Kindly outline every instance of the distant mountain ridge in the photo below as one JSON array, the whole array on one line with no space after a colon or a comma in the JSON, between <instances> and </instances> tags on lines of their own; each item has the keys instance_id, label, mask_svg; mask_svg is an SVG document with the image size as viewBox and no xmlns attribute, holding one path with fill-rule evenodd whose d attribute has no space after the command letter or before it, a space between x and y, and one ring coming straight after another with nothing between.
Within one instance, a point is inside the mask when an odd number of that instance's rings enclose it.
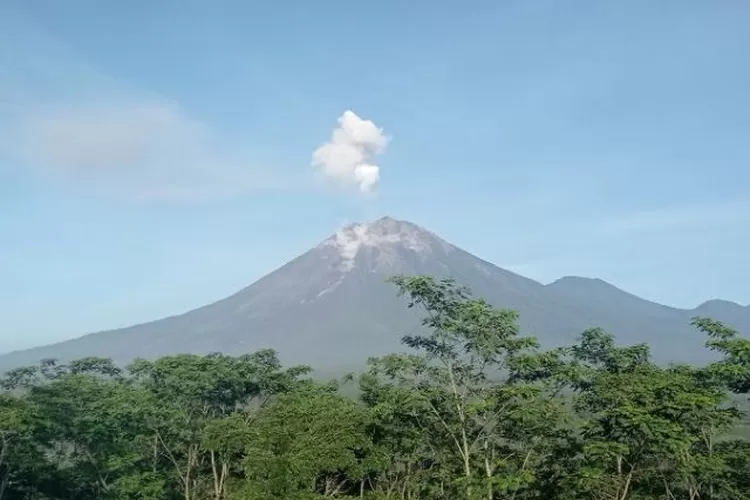
<instances>
[{"instance_id":1,"label":"distant mountain ridge","mask_svg":"<svg viewBox=\"0 0 750 500\"><path fill-rule=\"evenodd\" d=\"M545 346L568 344L585 329L597 325L615 334L620 343L649 342L657 359L693 362L705 360L709 354L702 346L705 339L689 325L691 316L706 315L729 323L744 333L750 331L750 307L713 299L692 310L678 309L645 300L598 279L568 276L546 285L493 265L453 245L416 224L385 217L374 222L347 226L305 253L229 297L185 313L152 322L88 335L56 344L0 355L0 370L52 358L66 360L87 356L105 356L124 364L137 357L153 358L169 354L222 352L236 354L264 348L277 348L285 362L310 364L325 369L360 367L368 356L400 350L401 336L419 327L419 318L413 310L408 310L386 278L395 274L452 276L479 296L498 306L519 310L524 331L537 336Z\"/></svg>"}]
</instances>

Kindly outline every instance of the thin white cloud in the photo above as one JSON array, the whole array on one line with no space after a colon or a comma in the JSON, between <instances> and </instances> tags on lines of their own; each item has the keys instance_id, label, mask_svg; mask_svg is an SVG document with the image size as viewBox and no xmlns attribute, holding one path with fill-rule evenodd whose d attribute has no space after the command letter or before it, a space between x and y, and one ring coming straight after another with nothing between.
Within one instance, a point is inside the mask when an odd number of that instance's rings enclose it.
<instances>
[{"instance_id":1,"label":"thin white cloud","mask_svg":"<svg viewBox=\"0 0 750 500\"><path fill-rule=\"evenodd\" d=\"M383 133L372 121L363 119L348 109L338 118L339 127L334 130L330 141L322 145L313 152L312 159L312 165L326 178L343 185L356 186L362 193L370 193L377 190L380 180L380 169L374 162L375 157L383 152L387 147L389 140Z\"/></svg>"},{"instance_id":2,"label":"thin white cloud","mask_svg":"<svg viewBox=\"0 0 750 500\"><path fill-rule=\"evenodd\" d=\"M224 140L221 131L191 115L187 109L169 99L115 78L104 72L33 21L21 15L0 20L0 42L11 43L18 51L0 51L0 137L0 154L11 161L0 162L0 169L21 168L111 196L124 199L145 199L167 201L192 201L250 194L263 189L287 189L291 181L280 170L259 164L241 145Z\"/></svg>"},{"instance_id":3,"label":"thin white cloud","mask_svg":"<svg viewBox=\"0 0 750 500\"><path fill-rule=\"evenodd\" d=\"M91 105L58 107L30 112L20 120L18 150L27 165L115 194L131 197L161 200L182 201L242 194L273 186L268 172L251 167L248 161L228 154L206 125L189 117L175 105L157 102L126 102Z\"/></svg>"}]
</instances>

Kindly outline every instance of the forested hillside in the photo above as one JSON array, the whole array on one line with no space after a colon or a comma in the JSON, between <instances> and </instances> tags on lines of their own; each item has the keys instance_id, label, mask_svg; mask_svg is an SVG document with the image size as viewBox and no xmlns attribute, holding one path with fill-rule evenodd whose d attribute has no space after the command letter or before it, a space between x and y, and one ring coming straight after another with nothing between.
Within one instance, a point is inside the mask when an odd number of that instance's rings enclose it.
<instances>
[{"instance_id":1,"label":"forested hillside","mask_svg":"<svg viewBox=\"0 0 750 500\"><path fill-rule=\"evenodd\" d=\"M91 358L60 364L51 360L4 374L0 399L0 500L219 500L349 498L414 500L447 499L737 500L750 499L750 442L741 437L743 414L738 406L750 388L750 342L728 326L704 317L692 320L718 361L702 366L654 364L647 344L620 346L609 333L596 328L583 332L575 345L543 351L534 338L521 336L517 312L493 307L450 281L421 277L396 277L392 281L413 307L422 311L425 329L403 339L404 352L371 359L366 370L344 381L323 383L311 379L306 366L283 367L271 350L235 357L221 354L168 356L153 361L137 360L125 371L107 359ZM341 393L340 383L357 383L356 399Z\"/></svg>"}]
</instances>

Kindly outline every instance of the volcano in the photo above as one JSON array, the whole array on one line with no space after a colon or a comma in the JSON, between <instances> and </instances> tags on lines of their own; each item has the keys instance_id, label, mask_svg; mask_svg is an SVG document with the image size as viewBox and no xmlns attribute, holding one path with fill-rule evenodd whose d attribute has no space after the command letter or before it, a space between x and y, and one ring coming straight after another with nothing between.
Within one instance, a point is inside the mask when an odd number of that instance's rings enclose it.
<instances>
[{"instance_id":1,"label":"volcano","mask_svg":"<svg viewBox=\"0 0 750 500\"><path fill-rule=\"evenodd\" d=\"M349 225L327 238L312 249L231 296L183 314L135 326L95 333L61 343L14 352L0 357L0 366L3 370L52 358L64 361L87 356L109 357L122 364L139 357L151 359L170 354L221 352L234 355L271 347L278 351L284 363L304 363L323 370L339 371L363 366L367 357L401 350L400 337L419 328L420 318L385 280L396 274L452 277L494 305L519 310L524 333L536 336L547 347L570 343L586 328L597 326L615 334L619 343L649 342L657 359L698 363L708 358L703 336L689 325L691 317L704 314L728 322L742 331L750 331L750 307L714 299L693 310L673 308L644 300L597 279L566 277L546 285L496 266L452 245L419 225L386 217L371 223Z\"/></svg>"}]
</instances>

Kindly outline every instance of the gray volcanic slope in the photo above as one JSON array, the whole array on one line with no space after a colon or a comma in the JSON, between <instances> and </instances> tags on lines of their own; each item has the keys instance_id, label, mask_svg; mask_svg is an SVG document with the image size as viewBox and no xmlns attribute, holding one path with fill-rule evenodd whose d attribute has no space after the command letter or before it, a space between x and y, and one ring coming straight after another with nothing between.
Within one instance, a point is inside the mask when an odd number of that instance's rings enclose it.
<instances>
[{"instance_id":1,"label":"gray volcanic slope","mask_svg":"<svg viewBox=\"0 0 750 500\"><path fill-rule=\"evenodd\" d=\"M386 217L370 224L353 224L323 241L319 245L232 296L184 314L126 328L87 335L77 339L0 356L0 369L7 369L49 358L68 360L85 356L104 356L125 363L137 357L153 358L169 354L223 352L235 355L263 348L275 348L286 363L305 363L326 371L360 367L367 356L400 350L400 336L419 327L418 317L384 280L393 274L452 276L495 305L520 310L524 331L537 336L547 346L569 343L583 330L596 325L616 334L620 343L649 342L657 359L694 362L708 359L701 334L689 327L690 318L700 314L726 321L744 332L750 331L750 309L730 302L710 301L694 310L676 309L640 299L600 280L567 276L547 286L500 268L451 245L420 226Z\"/></svg>"}]
</instances>

